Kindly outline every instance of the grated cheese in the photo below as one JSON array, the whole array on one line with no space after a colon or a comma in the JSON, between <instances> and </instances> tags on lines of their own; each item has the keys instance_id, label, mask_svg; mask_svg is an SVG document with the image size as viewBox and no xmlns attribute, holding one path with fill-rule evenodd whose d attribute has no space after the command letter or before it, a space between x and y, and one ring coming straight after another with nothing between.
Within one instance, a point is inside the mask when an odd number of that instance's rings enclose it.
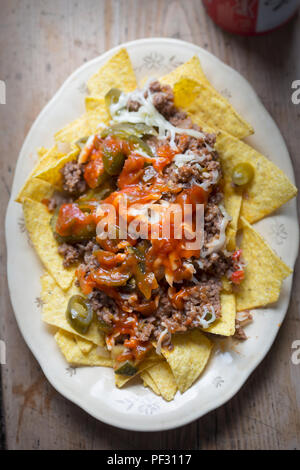
<instances>
[{"instance_id":1,"label":"grated cheese","mask_svg":"<svg viewBox=\"0 0 300 470\"><path fill-rule=\"evenodd\" d=\"M153 98L148 85L143 90L137 90L127 94L121 93L118 102L110 104L110 111L113 121L118 123L125 122L129 122L134 124L141 123L145 123L146 125L158 128L158 138L161 139L168 137L170 138L170 144L172 148L176 148L175 139L176 134L185 134L200 139L198 138L204 139L205 135L201 132L191 129L185 129L173 126L170 122L163 117L155 107L153 103ZM127 106L129 100L137 101L140 105L139 111L128 111ZM147 98L144 97L145 93L147 93Z\"/></svg>"},{"instance_id":2,"label":"grated cheese","mask_svg":"<svg viewBox=\"0 0 300 470\"><path fill-rule=\"evenodd\" d=\"M163 340L166 335L169 334L168 328L164 328L166 329L164 330L163 331L160 335L158 341L157 340L156 353L159 355L161 355L161 351L162 343Z\"/></svg>"},{"instance_id":3,"label":"grated cheese","mask_svg":"<svg viewBox=\"0 0 300 470\"><path fill-rule=\"evenodd\" d=\"M198 317L197 317L201 326L205 329L209 327L211 323L212 323L216 320L216 316L214 307L212 305L208 307L208 306L205 305L203 308L203 314L200 316L199 314ZM211 318L209 320L205 320L205 318L207 314L211 314Z\"/></svg>"}]
</instances>

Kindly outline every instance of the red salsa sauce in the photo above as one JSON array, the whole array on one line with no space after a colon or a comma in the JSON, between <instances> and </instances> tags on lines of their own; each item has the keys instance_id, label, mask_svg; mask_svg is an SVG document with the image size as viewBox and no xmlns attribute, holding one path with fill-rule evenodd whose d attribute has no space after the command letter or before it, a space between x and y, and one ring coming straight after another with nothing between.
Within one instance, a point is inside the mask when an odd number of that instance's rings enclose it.
<instances>
[{"instance_id":1,"label":"red salsa sauce","mask_svg":"<svg viewBox=\"0 0 300 470\"><path fill-rule=\"evenodd\" d=\"M190 279L191 275L183 267L184 260L193 256L200 257L200 250L187 250L185 246L187 240L175 238L174 224L171 218L170 237L161 236L161 225L157 228L160 236L152 239L150 229L148 235L148 248L141 254L134 250L138 242L127 235L126 239L106 240L96 239L100 247L94 254L100 267L87 271L80 265L76 272L81 290L86 295L90 294L94 288L100 289L115 300L121 311L112 328L108 341L120 335L127 335L124 344L127 350L118 360L131 359L141 359L151 348L150 342L141 342L136 335L138 322L137 315L128 310L128 305L124 296L119 292L118 288L125 285L133 273L139 290L144 296L143 300L137 298L134 310L144 317L151 315L157 310L157 300L152 298L152 291L158 287L159 280L165 275L172 275L175 282ZM117 189L102 201L87 203L83 209L78 202L62 205L59 211L56 226L56 230L59 235L68 237L83 233L89 227L97 225L101 218L97 213L97 206L104 204L111 204L116 208L118 230L120 222L120 196L126 197L127 209L136 204L148 204L159 200L163 192L168 190L168 185L162 174L164 168L169 165L177 152L167 144L159 146L154 157L139 153L135 146L131 143L113 136L109 136L104 139L97 137L89 148L85 157L84 178L89 188L93 190L98 187L105 173L103 158L104 152L109 151L115 154L122 153L126 157L120 173L115 177ZM176 195L175 201L183 210L185 204L190 204L194 216L196 204L206 205L210 192L195 184ZM178 292L173 288L169 288L170 299L175 308L182 309L184 298L189 295L189 288L183 288ZM234 253L235 270L231 276L232 282L238 284L245 277L239 263L241 254L240 250ZM151 164L152 166L150 178L146 178ZM180 136L182 144L187 136ZM133 219L127 214L128 224Z\"/></svg>"}]
</instances>

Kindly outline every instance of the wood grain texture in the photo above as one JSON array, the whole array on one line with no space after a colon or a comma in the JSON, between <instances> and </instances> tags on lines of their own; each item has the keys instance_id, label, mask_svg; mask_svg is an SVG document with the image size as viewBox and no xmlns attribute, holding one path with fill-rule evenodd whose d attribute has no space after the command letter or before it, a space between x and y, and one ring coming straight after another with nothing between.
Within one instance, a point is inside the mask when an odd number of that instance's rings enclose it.
<instances>
[{"instance_id":1,"label":"wood grain texture","mask_svg":"<svg viewBox=\"0 0 300 470\"><path fill-rule=\"evenodd\" d=\"M7 105L0 105L1 133L0 152L0 214L2 227L19 150L26 135L36 116L72 71L86 61L123 42L144 37L171 37L186 40L205 48L244 75L254 87L266 107L278 124L289 148L299 186L300 176L299 143L300 106L291 103L291 82L300 78L299 48L300 44L300 18L296 18L282 29L269 35L253 38L243 38L227 34L217 28L205 14L200 0L102 0L75 1L71 0L0 0L0 78L7 83ZM123 431L98 422L54 391L47 381L21 336L15 321L7 289L5 242L2 228L0 251L1 266L0 327L0 338L5 340L7 349L7 364L1 367L2 385L2 424L5 431L5 447L9 449L262 449L300 449L300 366L291 363L291 343L300 337L299 307L300 303L300 263L297 264L290 308L272 350L236 396L224 406L187 426L167 432L141 433Z\"/></svg>"}]
</instances>

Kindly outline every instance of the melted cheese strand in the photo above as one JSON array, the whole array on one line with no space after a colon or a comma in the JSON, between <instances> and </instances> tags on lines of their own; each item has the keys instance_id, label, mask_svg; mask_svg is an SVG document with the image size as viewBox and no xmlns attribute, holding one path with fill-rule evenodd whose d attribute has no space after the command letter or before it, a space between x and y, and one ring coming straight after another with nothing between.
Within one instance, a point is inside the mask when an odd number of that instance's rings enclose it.
<instances>
[{"instance_id":1,"label":"melted cheese strand","mask_svg":"<svg viewBox=\"0 0 300 470\"><path fill-rule=\"evenodd\" d=\"M175 140L176 134L185 134L200 139L205 139L205 134L202 133L193 129L185 129L174 126L161 115L153 104L153 98L148 86L143 89L127 94L121 93L118 102L110 104L110 111L113 121L119 123L123 122L138 123L145 123L146 125L158 128L158 138L162 139L170 136L170 144L172 148L176 147ZM128 111L127 106L129 100L137 101L140 105L139 111ZM147 92L147 98L143 95Z\"/></svg>"}]
</instances>

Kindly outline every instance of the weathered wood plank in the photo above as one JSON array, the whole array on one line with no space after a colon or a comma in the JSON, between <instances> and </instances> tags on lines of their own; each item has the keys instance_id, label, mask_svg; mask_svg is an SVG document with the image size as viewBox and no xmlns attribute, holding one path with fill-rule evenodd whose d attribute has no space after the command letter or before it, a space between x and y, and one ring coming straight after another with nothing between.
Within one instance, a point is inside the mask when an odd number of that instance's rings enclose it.
<instances>
[{"instance_id":1,"label":"weathered wood plank","mask_svg":"<svg viewBox=\"0 0 300 470\"><path fill-rule=\"evenodd\" d=\"M193 42L207 49L246 76L256 89L264 104L276 120L287 142L293 161L298 183L300 179L300 164L298 160L300 107L291 104L291 82L300 77L299 49L300 43L300 19L296 18L291 24L270 35L256 38L243 38L230 35L218 29L204 13L200 0L118 0L54 1L38 0L0 0L1 15L0 24L0 78L7 83L7 106L0 105L1 133L0 184L0 217L3 222L15 165L20 147L35 117L71 72L84 62L125 41L145 37L174 37ZM290 359L292 341L300 338L299 306L300 302L299 289L294 289L288 314L273 348L239 393L226 405L189 425L169 432L153 433L137 433L119 430L96 421L57 393L48 383L20 335L13 314L8 294L5 270L6 261L4 235L2 229L0 251L0 288L0 338L7 342L7 364L1 368L6 440L8 449L196 449L279 449L300 448L300 366L293 365ZM295 277L294 286L299 285L300 265L298 261Z\"/></svg>"}]
</instances>

